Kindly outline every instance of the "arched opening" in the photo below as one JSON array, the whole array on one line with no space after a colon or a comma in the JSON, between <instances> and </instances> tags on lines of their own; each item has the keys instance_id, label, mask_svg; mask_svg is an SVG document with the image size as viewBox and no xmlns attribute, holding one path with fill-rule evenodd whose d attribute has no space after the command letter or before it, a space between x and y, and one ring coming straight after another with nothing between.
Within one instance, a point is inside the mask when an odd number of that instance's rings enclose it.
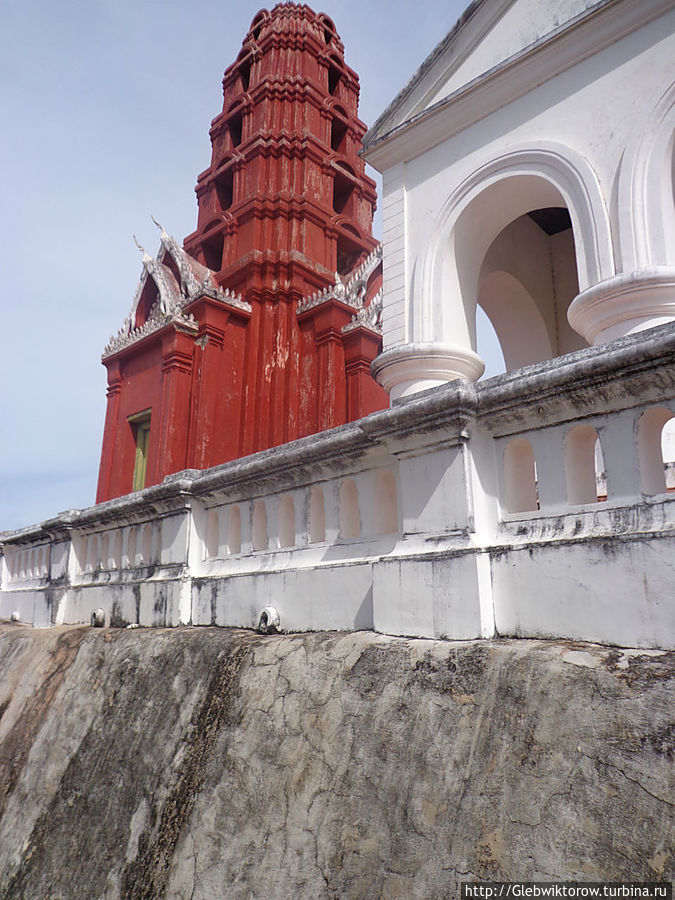
<instances>
[{"instance_id":1,"label":"arched opening","mask_svg":"<svg viewBox=\"0 0 675 900\"><path fill-rule=\"evenodd\" d=\"M328 70L328 91L331 96L336 96L338 88L342 75L341 70L336 63L336 61L331 58Z\"/></svg>"},{"instance_id":2,"label":"arched opening","mask_svg":"<svg viewBox=\"0 0 675 900\"><path fill-rule=\"evenodd\" d=\"M222 264L224 241L224 234L220 232L207 237L202 240L201 244L205 265L211 270L216 272L220 271Z\"/></svg>"},{"instance_id":3,"label":"arched opening","mask_svg":"<svg viewBox=\"0 0 675 900\"><path fill-rule=\"evenodd\" d=\"M479 304L476 309L476 333L477 353L485 364L485 370L480 379L489 378L506 372L506 366L502 349L497 333L491 321Z\"/></svg>"},{"instance_id":4,"label":"arched opening","mask_svg":"<svg viewBox=\"0 0 675 900\"><path fill-rule=\"evenodd\" d=\"M250 83L251 63L252 58L250 49L246 47L239 53L237 69L239 78L239 84L242 91L247 91Z\"/></svg>"},{"instance_id":5,"label":"arched opening","mask_svg":"<svg viewBox=\"0 0 675 900\"><path fill-rule=\"evenodd\" d=\"M252 547L254 551L259 551L267 549L268 545L268 535L267 512L264 500L259 499L254 502L252 520Z\"/></svg>"},{"instance_id":6,"label":"arched opening","mask_svg":"<svg viewBox=\"0 0 675 900\"><path fill-rule=\"evenodd\" d=\"M395 476L391 470L382 470L376 474L374 489L375 511L375 532L379 535L394 533L398 532L398 511L397 488Z\"/></svg>"},{"instance_id":7,"label":"arched opening","mask_svg":"<svg viewBox=\"0 0 675 900\"><path fill-rule=\"evenodd\" d=\"M619 172L617 211L618 215L622 269L625 272L658 266L671 266L675 264L675 83L671 83L653 107L637 112L641 118L635 123L631 139L623 155Z\"/></svg>"},{"instance_id":8,"label":"arched opening","mask_svg":"<svg viewBox=\"0 0 675 900\"><path fill-rule=\"evenodd\" d=\"M357 264L359 259L363 252L362 248L356 241L351 239L348 235L343 233L338 236L336 250L336 270L339 275L347 275L354 269ZM343 225L343 231L353 231L353 229L349 229Z\"/></svg>"},{"instance_id":9,"label":"arched opening","mask_svg":"<svg viewBox=\"0 0 675 900\"><path fill-rule=\"evenodd\" d=\"M205 547L205 555L209 558L214 558L218 556L220 536L219 515L217 510L212 509L208 511L207 522Z\"/></svg>"},{"instance_id":10,"label":"arched opening","mask_svg":"<svg viewBox=\"0 0 675 900\"><path fill-rule=\"evenodd\" d=\"M348 132L348 127L346 122L335 115L331 122L331 133L330 142L332 150L342 153L344 152L346 143L346 136Z\"/></svg>"},{"instance_id":11,"label":"arched opening","mask_svg":"<svg viewBox=\"0 0 675 900\"><path fill-rule=\"evenodd\" d=\"M565 207L552 206L531 210L509 222L495 238L487 250L479 269L477 302L489 318L499 339L507 372L588 346L587 342L571 328L567 319L567 310L579 291L573 233L569 213Z\"/></svg>"},{"instance_id":12,"label":"arched opening","mask_svg":"<svg viewBox=\"0 0 675 900\"><path fill-rule=\"evenodd\" d=\"M91 572L95 570L99 562L99 536L94 534L88 536L87 540L86 571Z\"/></svg>"},{"instance_id":13,"label":"arched opening","mask_svg":"<svg viewBox=\"0 0 675 900\"><path fill-rule=\"evenodd\" d=\"M243 118L241 110L232 114L228 120L227 125L228 131L230 138L231 147L235 148L240 145L242 138L242 126Z\"/></svg>"},{"instance_id":14,"label":"arched opening","mask_svg":"<svg viewBox=\"0 0 675 900\"><path fill-rule=\"evenodd\" d=\"M675 430L671 423L674 417L673 412L665 407L655 407L644 412L638 421L638 452L641 488L642 492L647 495L654 495L666 492L666 490L675 488L673 481L673 471L675 467Z\"/></svg>"},{"instance_id":15,"label":"arched opening","mask_svg":"<svg viewBox=\"0 0 675 900\"><path fill-rule=\"evenodd\" d=\"M136 564L136 526L130 528L128 535L127 546L127 567L134 567Z\"/></svg>"},{"instance_id":16,"label":"arched opening","mask_svg":"<svg viewBox=\"0 0 675 900\"><path fill-rule=\"evenodd\" d=\"M541 142L537 148L516 148L487 161L456 186L439 211L439 223L415 273L408 309L408 344L436 344L436 348L402 351L382 364L381 375L399 397L454 377L477 378L483 372L476 353L476 305L483 279L497 270L505 272L520 282L541 311L554 355L579 346L564 319L568 296L563 297L557 283L547 297L536 289L547 255L550 287L552 267L566 276L576 268L579 291L614 275L615 269L607 209L597 176L584 158L568 147L551 142ZM537 253L537 272L527 262L532 253L522 237L528 229L536 244L548 247L548 252ZM518 244L517 268L505 245L516 240ZM573 228L559 228L568 221L550 210L567 209ZM561 325L558 334L552 326L555 321Z\"/></svg>"},{"instance_id":17,"label":"arched opening","mask_svg":"<svg viewBox=\"0 0 675 900\"><path fill-rule=\"evenodd\" d=\"M347 216L353 215L353 199L355 188L355 184L353 179L347 171L347 167L345 166L336 171L333 184L333 208L336 213L343 213Z\"/></svg>"},{"instance_id":18,"label":"arched opening","mask_svg":"<svg viewBox=\"0 0 675 900\"><path fill-rule=\"evenodd\" d=\"M115 532L112 545L111 564L111 568L118 569L122 566L122 531L119 530Z\"/></svg>"},{"instance_id":19,"label":"arched opening","mask_svg":"<svg viewBox=\"0 0 675 900\"><path fill-rule=\"evenodd\" d=\"M241 515L239 506L233 506L229 508L227 537L228 551L230 555L240 554L241 550Z\"/></svg>"},{"instance_id":20,"label":"arched opening","mask_svg":"<svg viewBox=\"0 0 675 900\"><path fill-rule=\"evenodd\" d=\"M323 13L319 18L319 20L323 29L324 40L326 45L330 44L330 42L335 34L335 27L331 19Z\"/></svg>"},{"instance_id":21,"label":"arched opening","mask_svg":"<svg viewBox=\"0 0 675 900\"><path fill-rule=\"evenodd\" d=\"M295 545L295 511L293 498L290 494L286 494L281 499L279 503L278 516L278 539L280 548L291 547Z\"/></svg>"},{"instance_id":22,"label":"arched opening","mask_svg":"<svg viewBox=\"0 0 675 900\"><path fill-rule=\"evenodd\" d=\"M251 24L250 31L254 40L258 40L263 23L266 17L266 11L261 11L253 19Z\"/></svg>"},{"instance_id":23,"label":"arched opening","mask_svg":"<svg viewBox=\"0 0 675 900\"><path fill-rule=\"evenodd\" d=\"M564 461L568 503L574 505L606 500L607 491L602 450L597 431L591 425L579 425L570 429L564 440Z\"/></svg>"},{"instance_id":24,"label":"arched opening","mask_svg":"<svg viewBox=\"0 0 675 900\"><path fill-rule=\"evenodd\" d=\"M219 207L221 211L226 211L232 205L233 197L233 169L229 168L216 177L214 183ZM215 252L220 253L220 258L222 258L222 249Z\"/></svg>"},{"instance_id":25,"label":"arched opening","mask_svg":"<svg viewBox=\"0 0 675 900\"><path fill-rule=\"evenodd\" d=\"M662 454L664 465L664 472L666 484L666 490L670 492L675 491L675 416L664 425L662 432Z\"/></svg>"},{"instance_id":26,"label":"arched opening","mask_svg":"<svg viewBox=\"0 0 675 900\"><path fill-rule=\"evenodd\" d=\"M358 492L355 482L351 479L345 479L341 484L339 494L339 523L340 537L344 539L349 539L358 538L360 534L360 522L358 500Z\"/></svg>"},{"instance_id":27,"label":"arched opening","mask_svg":"<svg viewBox=\"0 0 675 900\"><path fill-rule=\"evenodd\" d=\"M507 443L504 452L504 503L505 511L512 513L536 510L539 506L534 453L529 442L523 438L514 438Z\"/></svg>"},{"instance_id":28,"label":"arched opening","mask_svg":"<svg viewBox=\"0 0 675 900\"><path fill-rule=\"evenodd\" d=\"M141 562L144 565L150 565L153 561L153 529L151 524L149 523L143 525L141 541L141 553L142 557Z\"/></svg>"},{"instance_id":29,"label":"arched opening","mask_svg":"<svg viewBox=\"0 0 675 900\"><path fill-rule=\"evenodd\" d=\"M317 485L313 485L310 492L309 509L309 543L317 543L325 541L326 537L325 532L325 509L324 494L322 488Z\"/></svg>"}]
</instances>

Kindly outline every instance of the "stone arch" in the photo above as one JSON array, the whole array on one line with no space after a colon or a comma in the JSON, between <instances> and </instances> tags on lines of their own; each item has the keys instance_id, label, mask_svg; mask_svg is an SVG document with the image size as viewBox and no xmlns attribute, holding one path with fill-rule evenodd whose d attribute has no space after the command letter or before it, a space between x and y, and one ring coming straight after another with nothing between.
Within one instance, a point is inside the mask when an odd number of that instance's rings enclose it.
<instances>
[{"instance_id":1,"label":"stone arch","mask_svg":"<svg viewBox=\"0 0 675 900\"><path fill-rule=\"evenodd\" d=\"M99 538L98 534L92 534L87 537L86 566L85 571L95 571L100 562Z\"/></svg>"},{"instance_id":2,"label":"stone arch","mask_svg":"<svg viewBox=\"0 0 675 900\"><path fill-rule=\"evenodd\" d=\"M573 505L597 502L600 498L598 484L601 473L599 465L602 458L599 435L595 428L589 425L583 424L572 427L567 433L564 443L564 459L568 504Z\"/></svg>"},{"instance_id":3,"label":"stone arch","mask_svg":"<svg viewBox=\"0 0 675 900\"><path fill-rule=\"evenodd\" d=\"M114 534L112 543L111 564L111 568L118 569L122 567L122 530L118 529Z\"/></svg>"},{"instance_id":4,"label":"stone arch","mask_svg":"<svg viewBox=\"0 0 675 900\"><path fill-rule=\"evenodd\" d=\"M151 523L147 523L142 527L141 538L141 560L143 565L150 565L153 561L153 527Z\"/></svg>"},{"instance_id":5,"label":"stone arch","mask_svg":"<svg viewBox=\"0 0 675 900\"><path fill-rule=\"evenodd\" d=\"M398 532L398 504L396 480L393 472L389 469L378 471L375 477L374 493L375 509L375 533L380 535Z\"/></svg>"},{"instance_id":6,"label":"stone arch","mask_svg":"<svg viewBox=\"0 0 675 900\"><path fill-rule=\"evenodd\" d=\"M360 522L357 486L352 479L347 478L341 482L339 493L339 521L340 537L344 539L358 538L360 535Z\"/></svg>"},{"instance_id":7,"label":"stone arch","mask_svg":"<svg viewBox=\"0 0 675 900\"><path fill-rule=\"evenodd\" d=\"M552 142L542 142L541 146L515 149L480 166L457 187L446 201L438 217L435 236L424 255L422 267L422 289L428 294L434 282L441 276L447 242L452 238L460 220L470 208L481 216L486 229L479 242L481 259L494 238L509 222L532 209L555 204L547 201L552 200L568 208L577 242L577 264L580 290L615 274L608 212L597 176L585 158L571 148ZM512 179L519 179L507 198L499 188ZM507 202L503 207L493 203L499 192ZM477 208L473 205L482 198L484 202Z\"/></svg>"},{"instance_id":8,"label":"stone arch","mask_svg":"<svg viewBox=\"0 0 675 900\"><path fill-rule=\"evenodd\" d=\"M219 544L220 538L219 531L220 527L219 522L219 514L217 509L209 509L207 516L207 521L205 547L205 556L208 558L214 558L218 556Z\"/></svg>"},{"instance_id":9,"label":"stone arch","mask_svg":"<svg viewBox=\"0 0 675 900\"><path fill-rule=\"evenodd\" d=\"M622 158L619 172L617 206L619 244L623 271L627 272L637 269L658 266L675 266L675 81L649 111L644 121L636 125Z\"/></svg>"},{"instance_id":10,"label":"stone arch","mask_svg":"<svg viewBox=\"0 0 675 900\"><path fill-rule=\"evenodd\" d=\"M615 270L608 213L598 179L588 162L571 148L547 141L538 147L515 149L481 165L454 190L439 213L431 242L412 266L414 274L409 296L416 299L406 309L409 344L388 349L375 361L372 372L394 399L457 378L476 380L485 367L476 353L475 314L480 272L486 253L497 236L512 222L533 210L560 207L568 209L574 236L574 251L580 291L613 275Z\"/></svg>"},{"instance_id":11,"label":"stone arch","mask_svg":"<svg viewBox=\"0 0 675 900\"><path fill-rule=\"evenodd\" d=\"M536 476L536 467L534 454L531 444L527 439L518 437L509 440L504 449L503 464L503 505L506 512L513 513L532 511L538 509L538 494Z\"/></svg>"},{"instance_id":12,"label":"stone arch","mask_svg":"<svg viewBox=\"0 0 675 900\"><path fill-rule=\"evenodd\" d=\"M644 494L649 495L664 493L667 488L662 445L662 438L665 426L675 415L672 410L665 407L654 407L647 410L640 416L637 426L637 439L641 489Z\"/></svg>"},{"instance_id":13,"label":"stone arch","mask_svg":"<svg viewBox=\"0 0 675 900\"><path fill-rule=\"evenodd\" d=\"M325 524L325 506L324 493L322 487L318 485L313 485L310 491L309 504L309 543L319 543L325 541L326 537Z\"/></svg>"},{"instance_id":14,"label":"stone arch","mask_svg":"<svg viewBox=\"0 0 675 900\"><path fill-rule=\"evenodd\" d=\"M560 206L568 208L574 234L579 287L580 291L615 274L608 213L597 177L585 159L570 148L550 143L537 148L514 150L483 165L462 182L447 200L439 216L435 236L424 256L421 272L421 303L411 323L411 334L419 340L442 340L450 331L444 327L443 310L446 295L454 295L464 308L467 322L467 338L474 340L469 330L474 315L476 288L480 266L491 243L509 223L533 209Z\"/></svg>"},{"instance_id":15,"label":"stone arch","mask_svg":"<svg viewBox=\"0 0 675 900\"><path fill-rule=\"evenodd\" d=\"M293 498L291 494L285 494L280 498L278 509L278 543L280 548L286 548L293 547L296 541L295 524L295 508Z\"/></svg>"},{"instance_id":16,"label":"stone arch","mask_svg":"<svg viewBox=\"0 0 675 900\"><path fill-rule=\"evenodd\" d=\"M255 551L265 550L268 546L268 533L267 514L265 502L261 499L254 500L252 516L252 549Z\"/></svg>"},{"instance_id":17,"label":"stone arch","mask_svg":"<svg viewBox=\"0 0 675 900\"><path fill-rule=\"evenodd\" d=\"M228 515L227 536L228 554L235 555L240 553L242 540L241 535L241 513L238 504L230 507Z\"/></svg>"},{"instance_id":18,"label":"stone arch","mask_svg":"<svg viewBox=\"0 0 675 900\"><path fill-rule=\"evenodd\" d=\"M137 533L136 527L132 526L129 530L127 538L126 566L130 568L136 566L136 555Z\"/></svg>"}]
</instances>

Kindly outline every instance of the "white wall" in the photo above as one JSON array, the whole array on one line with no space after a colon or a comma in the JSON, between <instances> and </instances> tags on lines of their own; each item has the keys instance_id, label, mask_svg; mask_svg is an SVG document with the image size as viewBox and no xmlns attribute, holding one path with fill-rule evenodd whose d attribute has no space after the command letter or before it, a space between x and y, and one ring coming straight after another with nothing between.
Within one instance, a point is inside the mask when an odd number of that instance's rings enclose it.
<instances>
[{"instance_id":1,"label":"white wall","mask_svg":"<svg viewBox=\"0 0 675 900\"><path fill-rule=\"evenodd\" d=\"M571 638L645 647L675 647L675 615L669 599L675 578L675 493L666 491L661 433L675 407L675 325L624 340L610 349L592 348L474 385L456 382L339 429L190 476L173 476L162 485L4 537L0 614L37 625L89 622L92 610L103 608L107 625L167 626L191 623L254 627L264 606L276 606L284 630L372 628L394 634L465 639L503 635ZM600 439L607 477L607 500L595 500L595 447L569 438L579 434ZM515 446L527 448L529 459L530 488L515 492L509 466L522 455L508 452ZM266 540L253 540L254 509L267 526ZM323 498L323 527L311 526L318 490ZM239 521L240 533L231 541L230 521Z\"/></svg>"}]
</instances>

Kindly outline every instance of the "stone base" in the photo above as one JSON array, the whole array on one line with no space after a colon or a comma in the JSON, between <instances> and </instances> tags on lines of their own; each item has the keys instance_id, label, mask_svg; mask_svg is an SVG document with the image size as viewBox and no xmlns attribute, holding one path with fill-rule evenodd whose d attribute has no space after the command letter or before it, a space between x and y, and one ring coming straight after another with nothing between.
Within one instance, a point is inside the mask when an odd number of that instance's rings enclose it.
<instances>
[{"instance_id":1,"label":"stone base","mask_svg":"<svg viewBox=\"0 0 675 900\"><path fill-rule=\"evenodd\" d=\"M675 268L662 266L618 275L594 285L579 294L568 308L568 319L572 327L591 344L597 345L675 320Z\"/></svg>"},{"instance_id":2,"label":"stone base","mask_svg":"<svg viewBox=\"0 0 675 900\"><path fill-rule=\"evenodd\" d=\"M371 371L374 377L389 394L392 401L457 379L476 381L482 374L485 368L484 363L479 356L470 349L454 345L428 342L430 343L411 343L389 349L378 356L371 365Z\"/></svg>"}]
</instances>

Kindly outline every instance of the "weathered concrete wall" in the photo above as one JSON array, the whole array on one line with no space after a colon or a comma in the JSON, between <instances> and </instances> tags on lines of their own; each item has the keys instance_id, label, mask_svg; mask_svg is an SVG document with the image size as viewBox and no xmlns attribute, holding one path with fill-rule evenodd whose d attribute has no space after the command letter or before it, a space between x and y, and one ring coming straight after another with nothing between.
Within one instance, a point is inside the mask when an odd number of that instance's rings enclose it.
<instances>
[{"instance_id":1,"label":"weathered concrete wall","mask_svg":"<svg viewBox=\"0 0 675 900\"><path fill-rule=\"evenodd\" d=\"M262 636L229 629L128 630L36 629L4 625L0 633L0 895L9 898L275 898L435 898L457 896L459 882L469 879L664 879L670 877L672 861L673 652L619 650L587 644L526 641L440 642L394 638L367 633Z\"/></svg>"}]
</instances>

